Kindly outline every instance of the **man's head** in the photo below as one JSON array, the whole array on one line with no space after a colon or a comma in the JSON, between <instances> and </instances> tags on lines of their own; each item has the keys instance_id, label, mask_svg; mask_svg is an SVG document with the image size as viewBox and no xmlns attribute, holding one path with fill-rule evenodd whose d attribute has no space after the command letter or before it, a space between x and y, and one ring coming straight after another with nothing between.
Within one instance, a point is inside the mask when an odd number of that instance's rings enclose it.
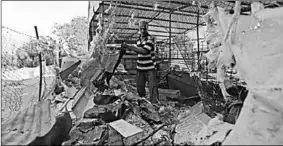
<instances>
[{"instance_id":1,"label":"man's head","mask_svg":"<svg viewBox=\"0 0 283 146\"><path fill-rule=\"evenodd\" d=\"M139 24L139 29L141 36L145 36L147 34L148 28L148 22L144 21L140 21Z\"/></svg>"}]
</instances>

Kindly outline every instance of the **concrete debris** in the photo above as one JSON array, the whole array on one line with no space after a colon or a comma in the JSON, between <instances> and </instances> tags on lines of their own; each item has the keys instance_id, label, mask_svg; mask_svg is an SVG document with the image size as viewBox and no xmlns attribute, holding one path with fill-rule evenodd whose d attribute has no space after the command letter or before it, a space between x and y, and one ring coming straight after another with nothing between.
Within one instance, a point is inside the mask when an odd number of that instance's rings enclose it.
<instances>
[{"instance_id":1,"label":"concrete debris","mask_svg":"<svg viewBox=\"0 0 283 146\"><path fill-rule=\"evenodd\" d=\"M125 121L126 120L121 119L110 123L109 124L109 125L122 135L125 138L127 138L134 135L139 133L143 131L142 129L132 125Z\"/></svg>"},{"instance_id":2,"label":"concrete debris","mask_svg":"<svg viewBox=\"0 0 283 146\"><path fill-rule=\"evenodd\" d=\"M156 105L151 104L148 99L139 97L132 83L118 78L122 76L112 76L111 72L106 72L96 59L92 59L88 62L83 64L87 66L78 66L79 70L73 68L70 70L82 72L74 75L74 73L66 68L68 76L62 80L58 78L56 93L53 98L49 97L51 100L52 106L55 110L58 117L59 125L55 123L55 129L49 130L51 131L42 137L49 138L51 132L52 143L66 145L173 145L196 144L212 144L216 142L222 143L226 136L233 127L219 119L211 119L204 111L203 103L194 100L195 98L180 96L180 90L166 89L159 89L160 93L164 98ZM116 55L113 61L109 64L106 70L111 71L117 59ZM43 140L33 142L38 145ZM63 119L59 115L63 115Z\"/></svg>"},{"instance_id":3,"label":"concrete debris","mask_svg":"<svg viewBox=\"0 0 283 146\"><path fill-rule=\"evenodd\" d=\"M158 90L159 94L159 99L161 100L165 100L168 98L166 97L175 98L179 98L181 95L180 90L168 89L163 89L159 88Z\"/></svg>"}]
</instances>

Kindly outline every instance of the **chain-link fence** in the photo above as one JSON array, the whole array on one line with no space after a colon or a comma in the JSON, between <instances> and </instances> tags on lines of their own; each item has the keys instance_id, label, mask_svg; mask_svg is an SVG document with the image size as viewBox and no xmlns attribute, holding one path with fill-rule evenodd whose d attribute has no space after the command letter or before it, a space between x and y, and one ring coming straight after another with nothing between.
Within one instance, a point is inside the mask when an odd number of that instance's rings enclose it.
<instances>
[{"instance_id":1,"label":"chain-link fence","mask_svg":"<svg viewBox=\"0 0 283 146\"><path fill-rule=\"evenodd\" d=\"M36 42L38 44L37 49L44 45L48 47L49 44L43 44L36 39L36 38L9 28L2 26L2 55L1 62L2 68L1 77L1 81L2 89L1 87L2 113L2 121L8 120L10 118L16 113L23 108L27 107L31 104L38 101L39 92L40 70L38 59L38 56L32 54L32 42ZM43 59L42 68L42 96L46 95L55 85L55 74L54 65L47 66L46 63L45 52L42 52ZM32 66L27 65L35 62L38 62Z\"/></svg>"}]
</instances>

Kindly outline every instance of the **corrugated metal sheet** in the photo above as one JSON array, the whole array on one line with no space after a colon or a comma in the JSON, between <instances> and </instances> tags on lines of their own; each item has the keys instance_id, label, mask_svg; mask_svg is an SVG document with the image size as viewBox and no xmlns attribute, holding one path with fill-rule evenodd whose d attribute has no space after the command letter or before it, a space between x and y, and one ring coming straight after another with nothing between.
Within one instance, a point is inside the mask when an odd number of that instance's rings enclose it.
<instances>
[{"instance_id":1,"label":"corrugated metal sheet","mask_svg":"<svg viewBox=\"0 0 283 146\"><path fill-rule=\"evenodd\" d=\"M30 143L38 137L41 137L47 134L51 129L55 123L56 122L55 115L50 105L51 105L50 100L46 100L33 105L21 111L13 118L7 122L2 124L1 125L2 130L1 131L2 141L2 145L26 145Z\"/></svg>"}]
</instances>

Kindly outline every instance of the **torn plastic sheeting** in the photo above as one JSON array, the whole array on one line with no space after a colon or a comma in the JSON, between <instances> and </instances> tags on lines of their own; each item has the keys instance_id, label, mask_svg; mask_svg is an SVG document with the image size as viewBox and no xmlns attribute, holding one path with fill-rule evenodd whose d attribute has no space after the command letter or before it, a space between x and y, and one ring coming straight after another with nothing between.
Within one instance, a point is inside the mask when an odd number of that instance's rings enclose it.
<instances>
[{"instance_id":1,"label":"torn plastic sheeting","mask_svg":"<svg viewBox=\"0 0 283 146\"><path fill-rule=\"evenodd\" d=\"M60 76L62 80L63 80L67 79L70 74L80 65L81 61L80 59L79 61L78 61L67 68L60 72Z\"/></svg>"},{"instance_id":2,"label":"torn plastic sheeting","mask_svg":"<svg viewBox=\"0 0 283 146\"><path fill-rule=\"evenodd\" d=\"M82 86L86 86L87 85L87 81L92 80L90 81L97 79L103 72L104 71L102 67L99 66L99 62L98 58L93 58L95 59L91 59L88 63L87 61L87 66L83 71L82 69L81 76L81 82Z\"/></svg>"},{"instance_id":3,"label":"torn plastic sheeting","mask_svg":"<svg viewBox=\"0 0 283 146\"><path fill-rule=\"evenodd\" d=\"M19 112L16 116L6 123L2 124L1 125L2 131L1 129L2 143L4 145L27 145L37 138L35 137L41 137L45 135L51 130L54 125L56 121L54 112L51 108L50 103L51 105L50 100L46 100L33 105Z\"/></svg>"},{"instance_id":4,"label":"torn plastic sheeting","mask_svg":"<svg viewBox=\"0 0 283 146\"><path fill-rule=\"evenodd\" d=\"M115 51L117 52L109 53L107 54L102 57L102 66L106 67L105 68L105 71L111 73L113 73L115 68L116 67L117 69L120 59L121 61L120 56L123 57L120 55L124 55L119 52L121 51Z\"/></svg>"},{"instance_id":5,"label":"torn plastic sheeting","mask_svg":"<svg viewBox=\"0 0 283 146\"><path fill-rule=\"evenodd\" d=\"M203 129L194 137L192 142L196 145L210 145L214 143L218 142L222 143L225 139L230 131L234 128L234 125L224 122L221 119L220 121L218 116L212 119L211 119L207 125L208 126L203 127Z\"/></svg>"},{"instance_id":6,"label":"torn plastic sheeting","mask_svg":"<svg viewBox=\"0 0 283 146\"><path fill-rule=\"evenodd\" d=\"M87 62L87 68L82 71L81 77L83 85L84 85L85 80L90 80L88 79L92 80L90 81L97 80L101 73L106 72L113 73L114 69L118 66L117 64L119 61L120 57L120 53L114 52L116 53L109 53L103 56L100 65L100 58L94 58Z\"/></svg>"}]
</instances>

